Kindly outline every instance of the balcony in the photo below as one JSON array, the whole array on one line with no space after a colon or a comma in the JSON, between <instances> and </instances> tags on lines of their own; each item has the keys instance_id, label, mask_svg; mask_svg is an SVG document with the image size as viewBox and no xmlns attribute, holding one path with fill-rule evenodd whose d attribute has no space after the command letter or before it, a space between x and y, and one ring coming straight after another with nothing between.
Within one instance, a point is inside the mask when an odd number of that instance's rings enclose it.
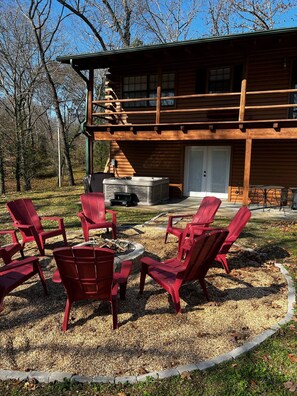
<instances>
[{"instance_id":1,"label":"balcony","mask_svg":"<svg viewBox=\"0 0 297 396\"><path fill-rule=\"evenodd\" d=\"M199 132L217 132L217 138L224 139L238 139L247 138L237 134L248 130L252 131L251 138L274 138L275 131L280 132L281 138L297 138L297 89L289 89L258 91L246 91L245 79L242 84L241 92L161 96L161 89L157 90L155 97L145 97L129 99L119 99L109 87L105 99L91 101L89 105L87 128L89 132L97 133L96 140L109 140L117 138L113 135L118 133L119 139L126 139L129 133L129 139L139 138L149 139L154 132L162 136L155 139L196 139L203 135Z\"/></svg>"}]
</instances>

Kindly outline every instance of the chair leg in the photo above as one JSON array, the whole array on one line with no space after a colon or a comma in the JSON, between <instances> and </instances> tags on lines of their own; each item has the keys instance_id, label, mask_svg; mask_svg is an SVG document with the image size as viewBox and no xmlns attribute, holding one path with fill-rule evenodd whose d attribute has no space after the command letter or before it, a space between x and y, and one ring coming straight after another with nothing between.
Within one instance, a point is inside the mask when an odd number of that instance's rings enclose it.
<instances>
[{"instance_id":1,"label":"chair leg","mask_svg":"<svg viewBox=\"0 0 297 396\"><path fill-rule=\"evenodd\" d=\"M41 256L44 256L45 254L44 245L44 241L43 243L42 239L37 236L36 235L35 239L37 246L39 250Z\"/></svg>"},{"instance_id":2,"label":"chair leg","mask_svg":"<svg viewBox=\"0 0 297 396\"><path fill-rule=\"evenodd\" d=\"M87 242L89 241L89 230L87 228L83 227L83 235L86 243Z\"/></svg>"},{"instance_id":3,"label":"chair leg","mask_svg":"<svg viewBox=\"0 0 297 396\"><path fill-rule=\"evenodd\" d=\"M63 332L67 332L66 331L68 327L69 316L72 303L73 302L68 299L70 298L67 298L66 304L65 308L64 317L62 328Z\"/></svg>"},{"instance_id":4,"label":"chair leg","mask_svg":"<svg viewBox=\"0 0 297 396\"><path fill-rule=\"evenodd\" d=\"M0 296L0 312L2 312L4 308L3 304L4 305L3 301L5 296L4 294Z\"/></svg>"},{"instance_id":5,"label":"chair leg","mask_svg":"<svg viewBox=\"0 0 297 396\"><path fill-rule=\"evenodd\" d=\"M176 290L174 289L171 294L174 306L177 314L180 313L181 313L180 298L179 294L179 290Z\"/></svg>"},{"instance_id":6,"label":"chair leg","mask_svg":"<svg viewBox=\"0 0 297 396\"><path fill-rule=\"evenodd\" d=\"M113 330L118 329L118 325L117 310L117 296L112 296L111 303L112 314L113 320Z\"/></svg>"},{"instance_id":7,"label":"chair leg","mask_svg":"<svg viewBox=\"0 0 297 396\"><path fill-rule=\"evenodd\" d=\"M146 265L142 263L140 279L140 292L138 293L143 294L145 282L147 271L147 265Z\"/></svg>"},{"instance_id":8,"label":"chair leg","mask_svg":"<svg viewBox=\"0 0 297 396\"><path fill-rule=\"evenodd\" d=\"M166 244L168 235L168 232L166 232L165 237L164 243Z\"/></svg>"},{"instance_id":9,"label":"chair leg","mask_svg":"<svg viewBox=\"0 0 297 396\"><path fill-rule=\"evenodd\" d=\"M113 225L112 226L112 235L113 239L116 239L117 237L116 227Z\"/></svg>"},{"instance_id":10,"label":"chair leg","mask_svg":"<svg viewBox=\"0 0 297 396\"><path fill-rule=\"evenodd\" d=\"M209 297L208 291L205 283L204 279L199 279L200 284L204 294L208 302L210 300Z\"/></svg>"},{"instance_id":11,"label":"chair leg","mask_svg":"<svg viewBox=\"0 0 297 396\"><path fill-rule=\"evenodd\" d=\"M120 298L121 300L125 300L126 294L127 282L122 282L124 283L120 283Z\"/></svg>"},{"instance_id":12,"label":"chair leg","mask_svg":"<svg viewBox=\"0 0 297 396\"><path fill-rule=\"evenodd\" d=\"M62 233L64 244L66 247L68 245L66 233L65 228Z\"/></svg>"},{"instance_id":13,"label":"chair leg","mask_svg":"<svg viewBox=\"0 0 297 396\"><path fill-rule=\"evenodd\" d=\"M220 262L222 265L226 273L228 274L230 273L230 269L229 269L226 257L226 255L225 255L221 254L223 255L218 255L215 259L215 260Z\"/></svg>"},{"instance_id":14,"label":"chair leg","mask_svg":"<svg viewBox=\"0 0 297 396\"><path fill-rule=\"evenodd\" d=\"M48 295L48 291L45 279L39 263L38 260L36 263L39 276L43 286L45 294Z\"/></svg>"}]
</instances>

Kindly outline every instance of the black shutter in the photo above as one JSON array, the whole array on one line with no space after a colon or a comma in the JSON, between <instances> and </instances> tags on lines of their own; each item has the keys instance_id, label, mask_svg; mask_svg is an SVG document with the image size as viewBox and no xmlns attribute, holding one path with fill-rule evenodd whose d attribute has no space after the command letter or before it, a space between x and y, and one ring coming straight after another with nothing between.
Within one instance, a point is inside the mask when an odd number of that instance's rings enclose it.
<instances>
[{"instance_id":1,"label":"black shutter","mask_svg":"<svg viewBox=\"0 0 297 396\"><path fill-rule=\"evenodd\" d=\"M238 64L233 66L233 84L232 91L235 92L240 92L241 90L241 86L243 75L243 64Z\"/></svg>"}]
</instances>

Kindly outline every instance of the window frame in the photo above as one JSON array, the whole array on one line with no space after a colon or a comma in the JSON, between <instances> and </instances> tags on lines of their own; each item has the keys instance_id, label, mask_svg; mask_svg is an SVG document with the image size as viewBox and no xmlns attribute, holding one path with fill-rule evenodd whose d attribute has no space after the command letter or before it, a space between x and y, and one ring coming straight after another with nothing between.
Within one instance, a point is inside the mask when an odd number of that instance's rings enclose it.
<instances>
[{"instance_id":1,"label":"window frame","mask_svg":"<svg viewBox=\"0 0 297 396\"><path fill-rule=\"evenodd\" d=\"M157 92L158 74L138 74L136 75L129 75L123 76L122 83L122 98L125 99L139 98L140 100L142 97L149 98L156 98ZM174 72L163 72L161 76L162 78L162 87L161 96L175 96L176 86L176 76ZM156 100L145 100L143 101L127 103L129 102L123 102L123 107L127 109L128 108L135 108L139 109L144 108L156 108ZM145 76L146 82L146 89L141 90L129 89L125 90L125 86L126 84L128 87L129 81L125 83L125 79L132 79L136 80L138 79L142 80ZM161 107L175 107L175 99L161 100ZM174 78L163 81L163 78L167 76L172 76ZM136 82L130 81L131 85L136 85ZM165 85L169 85L168 87L163 88L163 84ZM136 93L143 93L143 97ZM172 92L172 95L169 93ZM173 87L170 86L172 84ZM163 103L168 102L170 103Z\"/></svg>"},{"instance_id":2,"label":"window frame","mask_svg":"<svg viewBox=\"0 0 297 396\"><path fill-rule=\"evenodd\" d=\"M233 66L229 65L223 65L225 66L211 67L207 68L206 79L206 92L207 94L216 93L225 93L232 92L233 82L233 78L234 70ZM228 81L228 90L217 90L210 92L210 80L211 72L214 71L224 70L225 69L229 69L229 80L216 80L219 82L223 81L223 85L225 81Z\"/></svg>"}]
</instances>

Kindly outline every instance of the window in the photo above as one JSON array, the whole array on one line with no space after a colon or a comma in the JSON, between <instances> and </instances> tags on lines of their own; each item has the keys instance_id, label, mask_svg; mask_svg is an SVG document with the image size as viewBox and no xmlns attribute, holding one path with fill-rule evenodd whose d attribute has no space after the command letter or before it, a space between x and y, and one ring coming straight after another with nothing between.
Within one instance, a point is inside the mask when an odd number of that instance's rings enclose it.
<instances>
[{"instance_id":1,"label":"window","mask_svg":"<svg viewBox=\"0 0 297 396\"><path fill-rule=\"evenodd\" d=\"M123 99L142 98L156 98L158 77L157 75L143 75L141 76L134 76L124 77L123 84ZM175 75L172 73L162 74L162 89L161 96L174 96L175 92ZM139 101L128 103L124 103L124 107L137 107L156 106L156 100ZM161 106L174 106L174 99L166 99L161 102Z\"/></svg>"},{"instance_id":2,"label":"window","mask_svg":"<svg viewBox=\"0 0 297 396\"><path fill-rule=\"evenodd\" d=\"M208 73L208 93L219 93L230 92L231 88L231 68L229 67L221 67L223 68L210 69Z\"/></svg>"},{"instance_id":3,"label":"window","mask_svg":"<svg viewBox=\"0 0 297 396\"><path fill-rule=\"evenodd\" d=\"M240 92L241 88L242 79L244 74L244 64L235 64L231 66L226 66L218 68L205 68L197 70L196 81L196 87L195 92L198 94L215 93L236 92Z\"/></svg>"}]
</instances>

